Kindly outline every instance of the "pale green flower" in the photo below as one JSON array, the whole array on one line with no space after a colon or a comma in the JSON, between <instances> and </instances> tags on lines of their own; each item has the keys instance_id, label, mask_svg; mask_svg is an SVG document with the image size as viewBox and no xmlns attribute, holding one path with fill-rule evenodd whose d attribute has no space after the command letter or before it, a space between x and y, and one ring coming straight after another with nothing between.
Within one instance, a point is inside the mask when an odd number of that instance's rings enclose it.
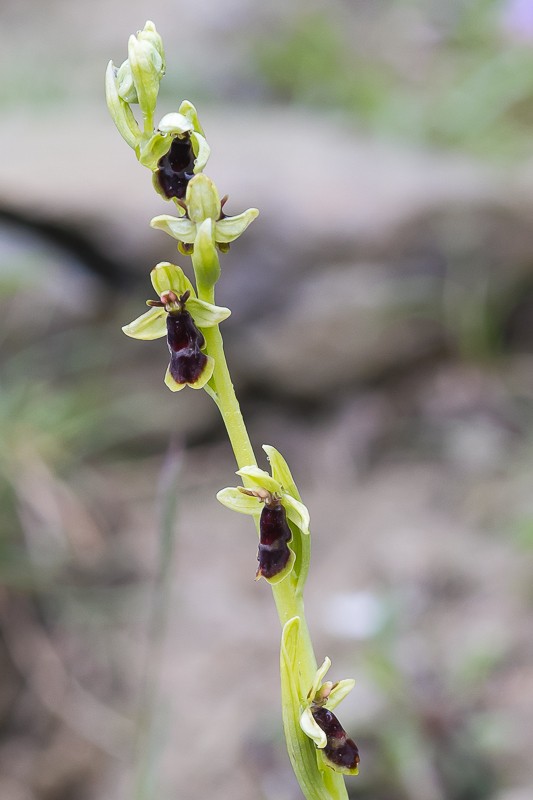
<instances>
[{"instance_id":1,"label":"pale green flower","mask_svg":"<svg viewBox=\"0 0 533 800\"><path fill-rule=\"evenodd\" d=\"M309 535L310 518L308 508L300 501L286 462L276 449L268 445L262 446L269 456L272 468L272 475L254 465L245 467L235 473L245 479L250 488L266 492L279 498L286 511L287 517L304 535ZM257 517L262 513L262 503L257 495L249 495L243 487L228 487L218 492L217 499L224 505L232 510Z\"/></svg>"},{"instance_id":2,"label":"pale green flower","mask_svg":"<svg viewBox=\"0 0 533 800\"><path fill-rule=\"evenodd\" d=\"M354 775L358 774L359 755L357 746L347 735L336 716L331 713L353 688L355 684L354 679L345 679L335 683L323 680L331 665L331 660L327 656L323 663L317 670L312 684L304 702L304 707L300 717L300 726L303 732L315 743L319 755L325 766L337 772Z\"/></svg>"},{"instance_id":3,"label":"pale green flower","mask_svg":"<svg viewBox=\"0 0 533 800\"><path fill-rule=\"evenodd\" d=\"M222 203L215 185L206 175L198 174L188 183L184 206L186 210L186 215L179 218L168 215L160 215L151 220L151 226L162 230L192 250L197 242L200 227L205 223L204 229L211 240L222 251L227 250L229 244L240 236L257 216L259 212L254 207L236 216L225 216L222 211Z\"/></svg>"},{"instance_id":4,"label":"pale green flower","mask_svg":"<svg viewBox=\"0 0 533 800\"><path fill-rule=\"evenodd\" d=\"M165 383L173 391L179 391L187 385L195 389L203 388L212 376L215 362L212 357L203 353L205 342L201 329L218 325L231 314L229 309L213 305L197 298L191 283L178 266L162 261L151 272L152 284L159 298L155 301L147 301L152 308L122 329L126 335L136 339L149 340L166 337L171 355L171 361L165 377Z\"/></svg>"}]
</instances>

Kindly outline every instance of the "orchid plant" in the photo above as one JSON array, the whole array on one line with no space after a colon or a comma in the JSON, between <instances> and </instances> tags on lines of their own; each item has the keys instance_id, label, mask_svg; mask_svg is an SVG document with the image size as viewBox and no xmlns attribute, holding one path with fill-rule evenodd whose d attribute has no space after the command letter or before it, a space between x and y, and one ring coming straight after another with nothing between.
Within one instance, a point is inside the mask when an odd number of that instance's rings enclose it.
<instances>
[{"instance_id":1,"label":"orchid plant","mask_svg":"<svg viewBox=\"0 0 533 800\"><path fill-rule=\"evenodd\" d=\"M178 265L162 261L151 270L151 282L157 298L146 301L150 309L122 329L131 338L148 340L166 337L171 359L164 380L173 393L187 387L205 390L214 401L222 416L237 463L242 485L223 489L216 496L228 509L253 516L259 535L257 578L270 583L282 628L280 665L283 721L289 757L306 800L348 800L343 774L358 774L359 752L332 711L353 687L354 680L322 681L331 663L328 657L318 669L304 613L303 591L309 567L310 551L310 518L285 459L273 446L263 445L272 472L259 469L234 390L224 352L220 325L230 314L230 309L215 305L215 286L220 277L220 257L259 214L253 207L235 216L226 216L223 210L226 198L221 199L214 183L203 173L210 151L194 105L185 100L176 112L168 113L154 123L159 84L165 73L165 55L162 41L153 23L148 21L142 30L129 38L127 59L117 68L110 61L106 74L106 98L112 118L125 141L133 149L139 162L151 170L154 188L165 199L174 203L175 215L156 216L150 224L177 239L179 252L192 258L193 283ZM140 108L140 123L134 113L134 105Z\"/></svg>"}]
</instances>

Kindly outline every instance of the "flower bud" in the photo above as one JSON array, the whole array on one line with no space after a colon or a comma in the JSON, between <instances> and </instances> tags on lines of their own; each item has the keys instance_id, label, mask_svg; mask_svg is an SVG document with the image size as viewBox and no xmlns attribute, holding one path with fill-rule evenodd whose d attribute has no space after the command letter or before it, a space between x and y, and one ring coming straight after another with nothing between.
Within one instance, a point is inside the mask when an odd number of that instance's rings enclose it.
<instances>
[{"instance_id":1,"label":"flower bud","mask_svg":"<svg viewBox=\"0 0 533 800\"><path fill-rule=\"evenodd\" d=\"M118 77L116 69L110 60L107 68L105 79L106 99L109 110L115 124L121 135L131 148L135 149L140 141L141 135L137 122L128 104L120 94Z\"/></svg>"}]
</instances>

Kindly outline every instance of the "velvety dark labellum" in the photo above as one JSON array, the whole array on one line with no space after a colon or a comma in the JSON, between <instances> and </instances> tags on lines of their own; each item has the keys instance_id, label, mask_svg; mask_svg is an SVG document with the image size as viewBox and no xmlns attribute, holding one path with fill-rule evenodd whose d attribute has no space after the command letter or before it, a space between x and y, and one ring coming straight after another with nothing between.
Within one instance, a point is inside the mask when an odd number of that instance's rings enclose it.
<instances>
[{"instance_id":1,"label":"velvety dark labellum","mask_svg":"<svg viewBox=\"0 0 533 800\"><path fill-rule=\"evenodd\" d=\"M287 522L285 509L278 500L270 504L265 504L260 517L260 541L258 551L258 558L259 566L257 574L268 578L272 578L279 574L286 566L290 557L290 550L287 543L291 540L292 534Z\"/></svg>"},{"instance_id":2,"label":"velvety dark labellum","mask_svg":"<svg viewBox=\"0 0 533 800\"><path fill-rule=\"evenodd\" d=\"M321 707L316 707L312 709L313 717L319 726L324 732L327 738L327 743L323 751L328 760L340 767L348 769L355 769L360 761L358 749L354 741L348 737L345 731L337 718L332 712L325 708Z\"/></svg>"},{"instance_id":3,"label":"velvety dark labellum","mask_svg":"<svg viewBox=\"0 0 533 800\"><path fill-rule=\"evenodd\" d=\"M184 309L167 314L167 343L171 355L170 366L170 372L177 384L195 383L200 377L207 364L207 356L200 350L206 344L203 334L197 327L189 312Z\"/></svg>"},{"instance_id":4,"label":"velvety dark labellum","mask_svg":"<svg viewBox=\"0 0 533 800\"><path fill-rule=\"evenodd\" d=\"M175 137L168 152L158 161L158 167L156 173L160 188L168 199L175 197L181 199L185 197L188 184L194 175L194 169L195 157L189 135L183 138Z\"/></svg>"}]
</instances>

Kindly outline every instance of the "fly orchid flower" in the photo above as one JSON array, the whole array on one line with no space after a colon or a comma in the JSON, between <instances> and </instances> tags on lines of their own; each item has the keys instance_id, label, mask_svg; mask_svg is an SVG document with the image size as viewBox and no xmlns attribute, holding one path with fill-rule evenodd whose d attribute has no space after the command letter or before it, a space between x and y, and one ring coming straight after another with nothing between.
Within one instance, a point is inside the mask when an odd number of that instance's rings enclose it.
<instances>
[{"instance_id":1,"label":"fly orchid flower","mask_svg":"<svg viewBox=\"0 0 533 800\"><path fill-rule=\"evenodd\" d=\"M315 743L317 750L325 765L338 772L345 774L358 774L359 754L357 746L353 740L348 737L339 721L332 711L352 689L355 683L353 679L346 679L336 683L323 680L331 665L331 660L327 657L317 671L312 685L306 697L305 708L300 717L300 725L305 734Z\"/></svg>"},{"instance_id":2,"label":"fly orchid flower","mask_svg":"<svg viewBox=\"0 0 533 800\"><path fill-rule=\"evenodd\" d=\"M159 300L147 300L150 310L122 329L130 337L143 340L151 340L166 336L171 358L165 378L166 385L173 391L179 391L187 385L197 389L203 388L212 376L214 365L214 359L202 352L205 347L205 340L201 329L217 325L230 315L230 309L213 305L197 298L192 285L179 266L166 262L161 262L151 272L152 285L159 296Z\"/></svg>"},{"instance_id":3,"label":"fly orchid flower","mask_svg":"<svg viewBox=\"0 0 533 800\"><path fill-rule=\"evenodd\" d=\"M259 518L259 534L258 567L256 578L264 577L271 584L279 583L292 571L295 560L295 552L288 546L292 539L291 523L301 534L309 535L309 512L305 505L301 502L286 462L276 449L265 444L263 448L269 457L272 468L272 475L256 466L246 466L236 472L249 485L238 487L228 487L218 492L217 498L222 504L235 511Z\"/></svg>"},{"instance_id":4,"label":"fly orchid flower","mask_svg":"<svg viewBox=\"0 0 533 800\"><path fill-rule=\"evenodd\" d=\"M188 183L194 175L202 171L206 164L210 154L210 149L199 121L197 112L193 104L186 100L181 103L178 112L167 113L160 121L155 132L141 148L139 154L139 162L154 171L153 184L156 191L166 199L182 200L185 196ZM183 214L183 209L178 205L179 212Z\"/></svg>"},{"instance_id":5,"label":"fly orchid flower","mask_svg":"<svg viewBox=\"0 0 533 800\"><path fill-rule=\"evenodd\" d=\"M201 228L222 253L229 249L229 244L240 236L257 216L259 212L256 208L251 208L235 216L226 216L222 210L227 198L220 199L216 186L206 175L198 174L188 183L185 199L181 204L186 214L178 218L168 215L160 215L153 218L150 223L153 228L161 229L178 241L182 252L193 253Z\"/></svg>"}]
</instances>

